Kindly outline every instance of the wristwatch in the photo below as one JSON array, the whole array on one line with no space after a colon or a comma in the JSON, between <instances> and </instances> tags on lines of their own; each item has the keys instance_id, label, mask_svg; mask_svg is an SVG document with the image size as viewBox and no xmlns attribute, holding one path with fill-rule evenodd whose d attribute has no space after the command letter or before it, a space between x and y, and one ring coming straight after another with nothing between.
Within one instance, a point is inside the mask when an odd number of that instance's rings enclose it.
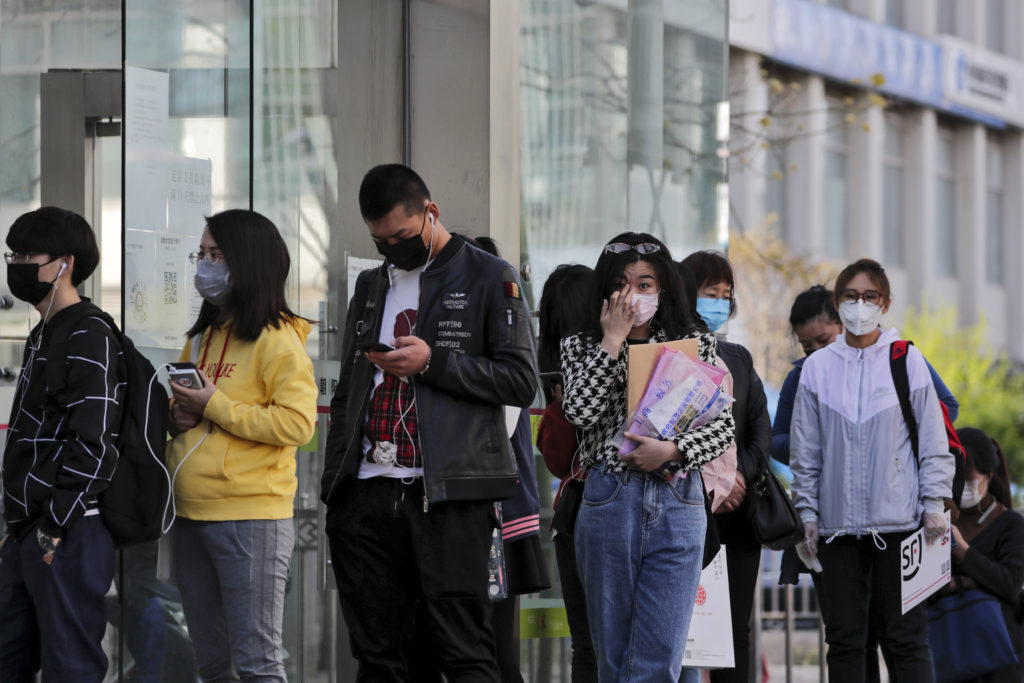
<instances>
[{"instance_id":1,"label":"wristwatch","mask_svg":"<svg viewBox=\"0 0 1024 683\"><path fill-rule=\"evenodd\" d=\"M40 546L47 554L51 554L55 552L62 539L58 537L51 537L43 532L41 529L37 529L37 539Z\"/></svg>"}]
</instances>

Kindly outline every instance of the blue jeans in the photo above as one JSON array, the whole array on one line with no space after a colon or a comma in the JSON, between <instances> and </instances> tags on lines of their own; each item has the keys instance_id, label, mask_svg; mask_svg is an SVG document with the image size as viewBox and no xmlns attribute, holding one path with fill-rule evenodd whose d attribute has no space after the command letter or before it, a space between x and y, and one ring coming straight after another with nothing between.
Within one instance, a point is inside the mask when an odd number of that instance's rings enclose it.
<instances>
[{"instance_id":1,"label":"blue jeans","mask_svg":"<svg viewBox=\"0 0 1024 683\"><path fill-rule=\"evenodd\" d=\"M7 683L30 683L41 666L43 682L65 681L100 683L107 672L108 662L101 645L106 628L107 608L105 597L114 576L115 550L109 533L98 515L82 517L67 528L49 566L42 561L44 553L37 542L35 526L20 540L8 537L0 553L0 681Z\"/></svg>"},{"instance_id":2,"label":"blue jeans","mask_svg":"<svg viewBox=\"0 0 1024 683\"><path fill-rule=\"evenodd\" d=\"M207 683L223 681L286 681L283 659L282 635L285 591L294 543L294 523L292 519L201 522L179 518L174 526L174 574L182 596L183 607L200 677Z\"/></svg>"},{"instance_id":3,"label":"blue jeans","mask_svg":"<svg viewBox=\"0 0 1024 683\"><path fill-rule=\"evenodd\" d=\"M605 473L594 470L588 476L575 531L576 553L584 588L600 683L635 681L675 683L679 680L688 629L699 582L707 521L699 472L690 472L669 482L643 472Z\"/></svg>"}]
</instances>

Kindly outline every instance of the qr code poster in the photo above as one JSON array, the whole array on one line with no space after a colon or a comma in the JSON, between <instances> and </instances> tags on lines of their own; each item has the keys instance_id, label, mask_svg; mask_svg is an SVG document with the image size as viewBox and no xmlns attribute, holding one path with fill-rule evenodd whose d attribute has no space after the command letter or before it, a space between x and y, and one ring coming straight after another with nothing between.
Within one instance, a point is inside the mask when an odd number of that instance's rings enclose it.
<instances>
[{"instance_id":1,"label":"qr code poster","mask_svg":"<svg viewBox=\"0 0 1024 683\"><path fill-rule=\"evenodd\" d=\"M690 624L683 661L683 667L720 668L730 668L735 666L725 546L722 546L715 558L702 572Z\"/></svg>"}]
</instances>

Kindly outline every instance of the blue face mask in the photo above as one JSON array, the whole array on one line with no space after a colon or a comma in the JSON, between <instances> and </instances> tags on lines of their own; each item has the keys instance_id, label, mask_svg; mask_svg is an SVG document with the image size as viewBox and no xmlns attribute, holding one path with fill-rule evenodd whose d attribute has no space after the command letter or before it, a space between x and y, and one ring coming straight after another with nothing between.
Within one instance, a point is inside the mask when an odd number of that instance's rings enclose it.
<instances>
[{"instance_id":1,"label":"blue face mask","mask_svg":"<svg viewBox=\"0 0 1024 683\"><path fill-rule=\"evenodd\" d=\"M713 332L717 331L728 320L730 309L730 300L726 299L718 299L703 297L697 297L697 311L708 327Z\"/></svg>"},{"instance_id":2,"label":"blue face mask","mask_svg":"<svg viewBox=\"0 0 1024 683\"><path fill-rule=\"evenodd\" d=\"M194 280L195 287L203 299L216 306L221 306L226 302L231 290L230 275L226 261L212 263L204 258L198 262Z\"/></svg>"}]
</instances>

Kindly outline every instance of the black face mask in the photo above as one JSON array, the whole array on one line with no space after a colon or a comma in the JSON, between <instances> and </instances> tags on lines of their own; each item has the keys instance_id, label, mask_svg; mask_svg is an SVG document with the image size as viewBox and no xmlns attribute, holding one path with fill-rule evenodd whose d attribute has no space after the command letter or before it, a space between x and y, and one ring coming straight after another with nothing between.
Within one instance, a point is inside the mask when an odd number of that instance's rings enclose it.
<instances>
[{"instance_id":1,"label":"black face mask","mask_svg":"<svg viewBox=\"0 0 1024 683\"><path fill-rule=\"evenodd\" d=\"M422 241L422 233L426 223L426 213L423 227L418 235L409 237L391 245L381 241L375 243L378 252L387 258L389 262L399 269L407 271L413 270L425 264L429 258L430 250ZM431 235L431 242L434 236ZM433 222L431 224L433 231Z\"/></svg>"},{"instance_id":2,"label":"black face mask","mask_svg":"<svg viewBox=\"0 0 1024 683\"><path fill-rule=\"evenodd\" d=\"M34 306L38 304L46 298L57 278L50 282L42 282L38 280L40 264L34 263L15 263L7 265L7 283L12 294L17 298Z\"/></svg>"}]
</instances>

